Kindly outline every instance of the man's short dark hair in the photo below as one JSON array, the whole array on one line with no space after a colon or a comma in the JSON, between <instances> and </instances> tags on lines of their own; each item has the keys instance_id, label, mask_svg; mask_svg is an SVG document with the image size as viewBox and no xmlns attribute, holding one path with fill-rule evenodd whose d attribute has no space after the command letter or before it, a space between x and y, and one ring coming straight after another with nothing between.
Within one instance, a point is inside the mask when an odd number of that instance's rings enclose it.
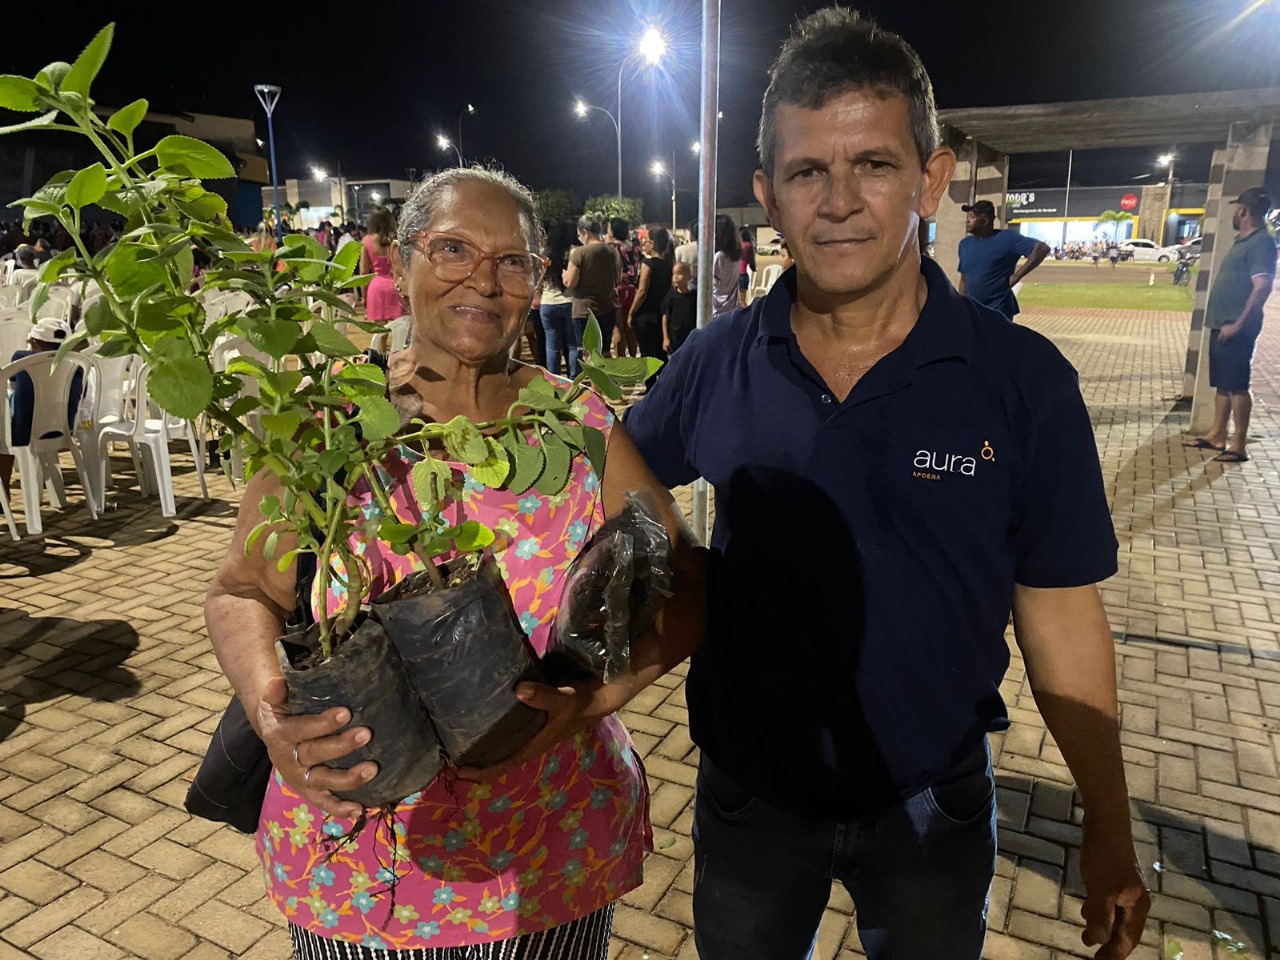
<instances>
[{"instance_id":1,"label":"man's short dark hair","mask_svg":"<svg viewBox=\"0 0 1280 960\"><path fill-rule=\"evenodd\" d=\"M907 99L912 131L922 168L940 143L932 84L917 52L898 35L884 30L852 10L835 5L818 11L797 23L770 70L770 82L764 97L757 143L761 168L771 178L776 147L775 114L779 103L817 110L836 97L852 90L869 90L881 96L901 95Z\"/></svg>"}]
</instances>

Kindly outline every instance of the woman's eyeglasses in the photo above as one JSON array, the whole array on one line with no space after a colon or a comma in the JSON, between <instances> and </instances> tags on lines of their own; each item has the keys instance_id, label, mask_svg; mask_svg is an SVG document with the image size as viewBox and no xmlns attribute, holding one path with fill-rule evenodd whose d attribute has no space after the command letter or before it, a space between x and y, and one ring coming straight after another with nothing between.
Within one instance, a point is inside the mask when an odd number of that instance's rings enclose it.
<instances>
[{"instance_id":1,"label":"woman's eyeglasses","mask_svg":"<svg viewBox=\"0 0 1280 960\"><path fill-rule=\"evenodd\" d=\"M540 285L550 263L546 258L532 251L520 250L501 252L483 250L473 243L458 236L424 231L414 237L413 244L426 258L436 277L445 282L458 283L469 279L485 260L493 260L496 280L505 294L515 297L529 296Z\"/></svg>"}]
</instances>

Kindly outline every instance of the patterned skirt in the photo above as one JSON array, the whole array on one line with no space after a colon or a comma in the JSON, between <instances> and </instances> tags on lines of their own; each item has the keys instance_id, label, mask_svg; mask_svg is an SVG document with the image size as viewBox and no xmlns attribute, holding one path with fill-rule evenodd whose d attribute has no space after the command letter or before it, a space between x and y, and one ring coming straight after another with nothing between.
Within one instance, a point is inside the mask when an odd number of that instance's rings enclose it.
<instances>
[{"instance_id":1,"label":"patterned skirt","mask_svg":"<svg viewBox=\"0 0 1280 960\"><path fill-rule=\"evenodd\" d=\"M539 932L486 944L453 947L400 950L382 950L322 937L295 925L290 926L294 960L607 960L615 904L606 907L580 919Z\"/></svg>"}]
</instances>

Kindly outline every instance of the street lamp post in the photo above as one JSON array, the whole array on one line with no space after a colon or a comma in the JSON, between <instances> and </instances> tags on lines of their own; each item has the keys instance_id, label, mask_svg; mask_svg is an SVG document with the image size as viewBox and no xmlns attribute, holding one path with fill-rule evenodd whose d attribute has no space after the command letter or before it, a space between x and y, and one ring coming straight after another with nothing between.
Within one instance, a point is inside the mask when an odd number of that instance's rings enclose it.
<instances>
[{"instance_id":1,"label":"street lamp post","mask_svg":"<svg viewBox=\"0 0 1280 960\"><path fill-rule=\"evenodd\" d=\"M589 110L597 110L608 116L615 126L617 163L617 196L620 202L623 195L622 186L622 86L625 69L637 55L644 59L650 65L657 65L666 51L666 42L661 33L656 27L649 27L642 36L636 51L627 55L623 58L618 70L616 112L611 112L603 108L591 105L580 99L575 104L575 113L580 118L586 117Z\"/></svg>"},{"instance_id":2,"label":"street lamp post","mask_svg":"<svg viewBox=\"0 0 1280 960\"><path fill-rule=\"evenodd\" d=\"M617 195L620 199L622 195L622 161L621 130L619 122L613 113L604 108L588 104L580 99L575 102L574 111L579 118L585 118L592 109L602 113L608 117L615 127L617 138Z\"/></svg>"},{"instance_id":3,"label":"street lamp post","mask_svg":"<svg viewBox=\"0 0 1280 960\"><path fill-rule=\"evenodd\" d=\"M464 117L476 113L475 109L473 105L468 103L464 109L460 112L458 122L458 133L456 143L459 153L461 157L462 129L462 122Z\"/></svg>"},{"instance_id":4,"label":"street lamp post","mask_svg":"<svg viewBox=\"0 0 1280 960\"><path fill-rule=\"evenodd\" d=\"M1157 160L1158 166L1168 166L1168 175L1166 187L1166 200L1160 224L1159 235L1157 241L1160 246L1164 246L1168 220L1169 212L1172 207L1172 192L1174 180L1174 172L1176 155L1171 152L1160 156Z\"/></svg>"},{"instance_id":5,"label":"street lamp post","mask_svg":"<svg viewBox=\"0 0 1280 960\"><path fill-rule=\"evenodd\" d=\"M345 185L345 181L341 173L340 162L337 168L337 177L329 176L325 170L319 166L313 165L311 171L314 179L318 182L327 182L337 185L342 204L345 208L346 202ZM331 188L330 200L332 205L332 190Z\"/></svg>"},{"instance_id":6,"label":"street lamp post","mask_svg":"<svg viewBox=\"0 0 1280 960\"><path fill-rule=\"evenodd\" d=\"M463 165L462 157L461 153L456 144L451 141L442 134L437 136L436 143L438 149L443 152L453 148L457 157L459 168Z\"/></svg>"},{"instance_id":7,"label":"street lamp post","mask_svg":"<svg viewBox=\"0 0 1280 960\"><path fill-rule=\"evenodd\" d=\"M277 169L274 141L273 118L273 113L281 92L281 88L275 85L263 84L256 84L253 89L265 111L267 115L273 192L273 201L275 213L277 240L278 245L283 245L283 229L279 203Z\"/></svg>"},{"instance_id":8,"label":"street lamp post","mask_svg":"<svg viewBox=\"0 0 1280 960\"><path fill-rule=\"evenodd\" d=\"M677 191L675 165L675 153L673 150L673 161L669 171L661 161L654 160L650 170L656 178L666 177L671 183L671 204L672 234L673 238L677 227Z\"/></svg>"},{"instance_id":9,"label":"street lamp post","mask_svg":"<svg viewBox=\"0 0 1280 960\"><path fill-rule=\"evenodd\" d=\"M354 216L351 222L359 225L360 219L359 194L362 184L353 184L352 187L354 194Z\"/></svg>"}]
</instances>

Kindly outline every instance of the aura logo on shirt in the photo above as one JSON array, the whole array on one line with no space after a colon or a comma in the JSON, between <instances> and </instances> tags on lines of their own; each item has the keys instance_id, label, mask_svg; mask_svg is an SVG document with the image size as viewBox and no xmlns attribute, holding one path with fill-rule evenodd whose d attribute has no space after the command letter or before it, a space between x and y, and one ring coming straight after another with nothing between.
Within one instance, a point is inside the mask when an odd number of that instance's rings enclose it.
<instances>
[{"instance_id":1,"label":"aura logo on shirt","mask_svg":"<svg viewBox=\"0 0 1280 960\"><path fill-rule=\"evenodd\" d=\"M912 476L916 478L937 481L942 479L944 474L957 474L971 477L976 475L977 457L956 453L943 453L921 449L916 454L913 461L914 470ZM995 461L995 453L989 441L985 441L978 456L982 459L991 462Z\"/></svg>"}]
</instances>

